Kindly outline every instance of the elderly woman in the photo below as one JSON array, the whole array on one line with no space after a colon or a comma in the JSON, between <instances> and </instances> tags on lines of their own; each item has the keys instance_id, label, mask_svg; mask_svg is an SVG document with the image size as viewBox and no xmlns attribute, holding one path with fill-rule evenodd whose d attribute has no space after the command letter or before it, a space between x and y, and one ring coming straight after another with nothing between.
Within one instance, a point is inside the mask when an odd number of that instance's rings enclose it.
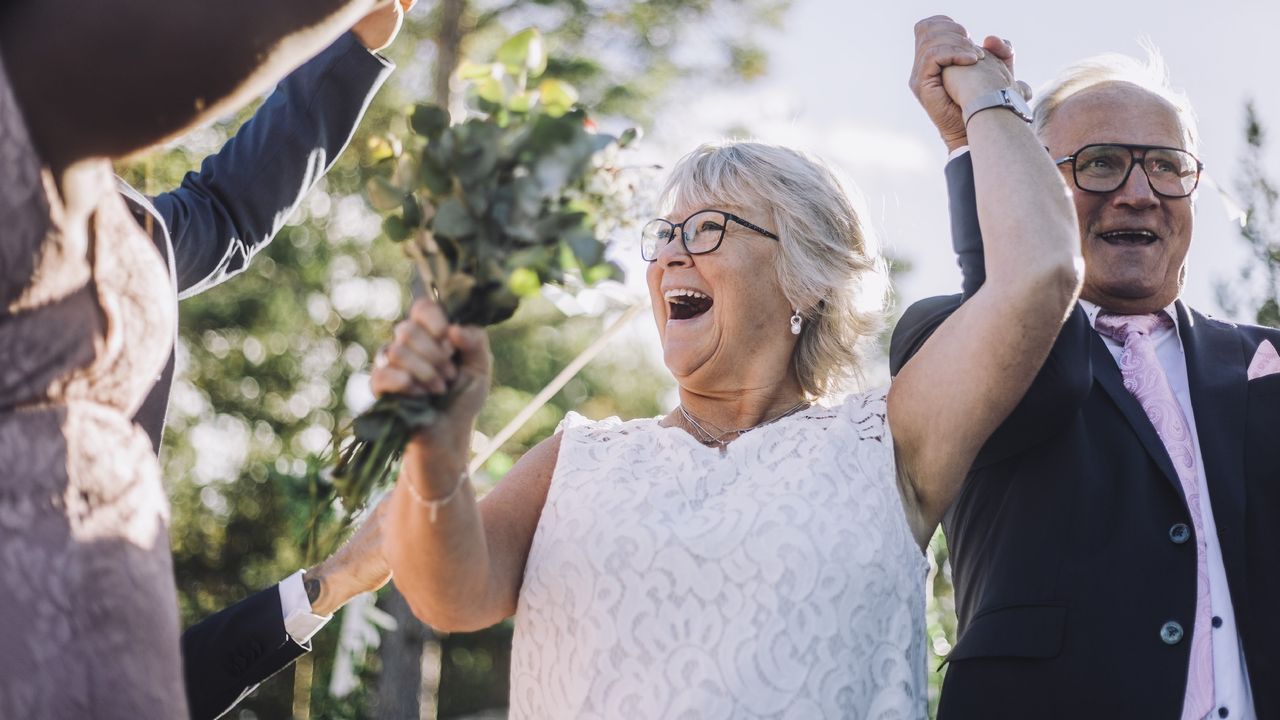
<instances>
[{"instance_id":1,"label":"elderly woman","mask_svg":"<svg viewBox=\"0 0 1280 720\"><path fill-rule=\"evenodd\" d=\"M592 422L571 414L557 433L526 454L491 493L477 503L465 472L474 417L485 398L490 362L483 331L449 325L437 306L419 300L373 379L377 392L439 392L463 377L471 381L442 424L420 434L406 451L384 547L399 587L421 620L446 631L476 630L516 614L511 709L516 718L924 717L926 701L922 549L954 497L974 453L1023 392L1042 362L1078 288L1075 226L1063 181L1025 123L1012 112L978 112L968 126L991 277L978 293L939 330L890 387L836 399L833 392L859 369L855 348L876 330L883 263L836 177L820 163L787 148L744 142L700 147L675 166L665 192L667 212L643 229L649 292L667 367L679 386L680 405L662 418ZM1007 68L991 58L948 70L947 90L959 104L1012 84Z\"/></svg>"}]
</instances>

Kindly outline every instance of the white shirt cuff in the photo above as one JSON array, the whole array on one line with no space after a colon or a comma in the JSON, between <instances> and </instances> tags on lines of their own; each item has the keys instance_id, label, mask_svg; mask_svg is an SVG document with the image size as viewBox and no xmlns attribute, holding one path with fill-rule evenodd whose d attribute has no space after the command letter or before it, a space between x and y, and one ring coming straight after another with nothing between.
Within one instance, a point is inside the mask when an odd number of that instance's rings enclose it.
<instances>
[{"instance_id":1,"label":"white shirt cuff","mask_svg":"<svg viewBox=\"0 0 1280 720\"><path fill-rule=\"evenodd\" d=\"M283 618L286 631L293 640L300 645L306 645L314 634L332 619L333 615L323 616L312 614L310 602L307 597L303 581L304 570L299 570L279 584L279 591Z\"/></svg>"},{"instance_id":2,"label":"white shirt cuff","mask_svg":"<svg viewBox=\"0 0 1280 720\"><path fill-rule=\"evenodd\" d=\"M967 145L963 145L950 152L947 159L947 164L959 157L969 152L969 148Z\"/></svg>"}]
</instances>

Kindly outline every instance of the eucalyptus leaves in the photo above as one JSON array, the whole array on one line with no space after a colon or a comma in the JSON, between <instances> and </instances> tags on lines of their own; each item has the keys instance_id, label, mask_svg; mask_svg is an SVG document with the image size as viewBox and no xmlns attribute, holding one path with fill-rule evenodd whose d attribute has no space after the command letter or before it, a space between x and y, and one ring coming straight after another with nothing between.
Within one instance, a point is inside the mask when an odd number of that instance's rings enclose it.
<instances>
[{"instance_id":1,"label":"eucalyptus leaves","mask_svg":"<svg viewBox=\"0 0 1280 720\"><path fill-rule=\"evenodd\" d=\"M471 82L470 97L481 114L454 126L444 108L419 104L409 117L414 136L385 144L381 161L369 171L367 190L372 207L387 214L382 229L416 260L423 281L455 323L488 326L511 317L523 297L537 293L544 283L589 283L620 276L620 269L603 259L604 239L621 221L629 199L628 187L616 164L617 151L636 138L634 130L617 137L595 132L572 87L556 79L540 79L547 66L540 35L530 28L503 43L493 64L466 64L459 73ZM374 488L387 480L414 429L432 424L453 393L440 397L384 396L353 422L353 439L340 449L332 475L334 487L348 512L361 508Z\"/></svg>"}]
</instances>

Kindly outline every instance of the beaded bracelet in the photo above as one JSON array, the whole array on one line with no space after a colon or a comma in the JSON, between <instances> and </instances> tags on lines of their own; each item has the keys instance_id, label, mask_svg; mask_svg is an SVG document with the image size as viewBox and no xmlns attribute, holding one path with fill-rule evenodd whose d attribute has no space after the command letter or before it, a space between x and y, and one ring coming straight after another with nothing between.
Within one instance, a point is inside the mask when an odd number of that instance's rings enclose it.
<instances>
[{"instance_id":1,"label":"beaded bracelet","mask_svg":"<svg viewBox=\"0 0 1280 720\"><path fill-rule=\"evenodd\" d=\"M465 469L459 476L454 488L444 497L437 499L429 500L423 497L416 488L411 480L405 482L413 501L429 509L429 522L436 523L439 508L453 500L457 496L463 485L469 478L469 474Z\"/></svg>"}]
</instances>

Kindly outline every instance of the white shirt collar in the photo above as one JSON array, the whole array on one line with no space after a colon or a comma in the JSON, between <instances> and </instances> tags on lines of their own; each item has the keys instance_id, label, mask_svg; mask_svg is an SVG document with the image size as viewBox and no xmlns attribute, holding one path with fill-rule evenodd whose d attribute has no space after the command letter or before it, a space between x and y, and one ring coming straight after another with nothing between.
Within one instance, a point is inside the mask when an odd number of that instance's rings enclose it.
<instances>
[{"instance_id":1,"label":"white shirt collar","mask_svg":"<svg viewBox=\"0 0 1280 720\"><path fill-rule=\"evenodd\" d=\"M1102 308L1096 304L1082 298L1077 300L1084 311L1085 311L1091 327L1096 328L1096 319ZM1175 301L1162 309L1173 322L1173 326L1174 332L1181 345L1180 329Z\"/></svg>"}]
</instances>

